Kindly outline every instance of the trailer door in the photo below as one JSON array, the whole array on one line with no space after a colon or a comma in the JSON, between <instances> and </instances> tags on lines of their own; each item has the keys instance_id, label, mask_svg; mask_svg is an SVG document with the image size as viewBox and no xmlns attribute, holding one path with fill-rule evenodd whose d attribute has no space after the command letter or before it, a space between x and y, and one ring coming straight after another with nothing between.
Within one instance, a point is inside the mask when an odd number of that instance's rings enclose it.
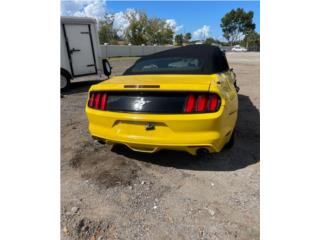
<instances>
[{"instance_id":1,"label":"trailer door","mask_svg":"<svg viewBox=\"0 0 320 240\"><path fill-rule=\"evenodd\" d=\"M70 64L72 74L74 77L95 74L97 73L97 68L92 37L90 24L74 25L76 24L64 24L63 26L64 30L64 34L66 39L66 42Z\"/></svg>"}]
</instances>

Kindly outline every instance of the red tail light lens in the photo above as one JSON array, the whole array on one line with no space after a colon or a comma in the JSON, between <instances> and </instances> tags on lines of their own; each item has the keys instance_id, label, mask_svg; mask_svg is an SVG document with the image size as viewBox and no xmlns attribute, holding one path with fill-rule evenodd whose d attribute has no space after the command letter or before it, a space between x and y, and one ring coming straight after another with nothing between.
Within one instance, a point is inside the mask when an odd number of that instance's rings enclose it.
<instances>
[{"instance_id":1,"label":"red tail light lens","mask_svg":"<svg viewBox=\"0 0 320 240\"><path fill-rule=\"evenodd\" d=\"M199 97L198 95L197 102L196 112L204 112L206 110L207 102L207 96L203 95L200 95Z\"/></svg>"},{"instance_id":2,"label":"red tail light lens","mask_svg":"<svg viewBox=\"0 0 320 240\"><path fill-rule=\"evenodd\" d=\"M102 96L101 101L101 108L99 109L103 110L106 110L107 96L107 95L105 92Z\"/></svg>"},{"instance_id":3,"label":"red tail light lens","mask_svg":"<svg viewBox=\"0 0 320 240\"><path fill-rule=\"evenodd\" d=\"M108 94L105 92L92 92L91 91L90 96L88 103L88 106L92 108L102 110L106 110L107 108Z\"/></svg>"},{"instance_id":4,"label":"red tail light lens","mask_svg":"<svg viewBox=\"0 0 320 240\"><path fill-rule=\"evenodd\" d=\"M213 112L215 112L219 110L220 106L220 97L216 94L214 94L210 96L209 101L208 107L208 111Z\"/></svg>"},{"instance_id":5,"label":"red tail light lens","mask_svg":"<svg viewBox=\"0 0 320 240\"><path fill-rule=\"evenodd\" d=\"M94 97L94 93L92 93L90 98L89 101L89 107L93 107Z\"/></svg>"},{"instance_id":6,"label":"red tail light lens","mask_svg":"<svg viewBox=\"0 0 320 240\"><path fill-rule=\"evenodd\" d=\"M193 112L193 111L195 107L195 105L196 99L194 95L189 95L187 98L185 106L184 112L189 113Z\"/></svg>"},{"instance_id":7,"label":"red tail light lens","mask_svg":"<svg viewBox=\"0 0 320 240\"><path fill-rule=\"evenodd\" d=\"M188 95L186 101L184 109L185 114L186 113L193 113L191 112L199 113L212 112L216 112L218 111L220 107L221 101L220 97L216 94L214 93L215 94L205 95L203 94L196 96L194 94Z\"/></svg>"},{"instance_id":8,"label":"red tail light lens","mask_svg":"<svg viewBox=\"0 0 320 240\"><path fill-rule=\"evenodd\" d=\"M95 96L94 103L94 108L99 108L100 94L101 93L97 93Z\"/></svg>"}]
</instances>

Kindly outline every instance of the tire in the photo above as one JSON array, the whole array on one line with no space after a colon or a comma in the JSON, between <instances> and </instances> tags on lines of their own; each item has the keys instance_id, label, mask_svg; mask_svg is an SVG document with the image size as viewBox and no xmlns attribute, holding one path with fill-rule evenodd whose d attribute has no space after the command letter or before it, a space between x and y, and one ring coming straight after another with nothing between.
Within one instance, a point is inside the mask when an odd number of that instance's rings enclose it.
<instances>
[{"instance_id":1,"label":"tire","mask_svg":"<svg viewBox=\"0 0 320 240\"><path fill-rule=\"evenodd\" d=\"M67 89L68 89L68 88L70 85L70 80L65 74L61 74L60 77L60 90L63 91Z\"/></svg>"}]
</instances>

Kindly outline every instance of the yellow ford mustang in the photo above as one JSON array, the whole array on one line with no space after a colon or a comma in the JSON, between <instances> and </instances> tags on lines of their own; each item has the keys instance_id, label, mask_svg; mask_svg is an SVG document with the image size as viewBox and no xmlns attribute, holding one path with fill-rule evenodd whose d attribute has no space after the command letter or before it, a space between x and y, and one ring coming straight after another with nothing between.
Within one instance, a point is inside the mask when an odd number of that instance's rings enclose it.
<instances>
[{"instance_id":1,"label":"yellow ford mustang","mask_svg":"<svg viewBox=\"0 0 320 240\"><path fill-rule=\"evenodd\" d=\"M112 144L123 144L135 151L153 153L162 149L182 150L194 155L221 151L224 146L232 142L238 113L238 99L235 75L229 67L224 53L218 47L203 45L192 45L176 48L146 56L141 58L122 75L92 86L89 91L86 112L89 123L89 131L93 138L101 142L106 142Z\"/></svg>"}]
</instances>

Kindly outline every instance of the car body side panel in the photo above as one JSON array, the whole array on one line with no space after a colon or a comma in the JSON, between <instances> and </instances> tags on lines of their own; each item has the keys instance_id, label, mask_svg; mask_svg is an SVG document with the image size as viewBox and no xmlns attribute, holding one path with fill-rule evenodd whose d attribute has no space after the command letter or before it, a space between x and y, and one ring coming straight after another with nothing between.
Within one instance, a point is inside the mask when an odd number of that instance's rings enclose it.
<instances>
[{"instance_id":1,"label":"car body side panel","mask_svg":"<svg viewBox=\"0 0 320 240\"><path fill-rule=\"evenodd\" d=\"M228 119L224 120L229 124L225 124L223 127L223 132L226 134L231 135L230 130L232 134L232 132L235 127L237 119L238 111L238 97L237 92L234 85L235 79L234 80L235 76L232 72L233 71L227 71L227 72L219 74L217 74L217 83L216 85L219 89L219 91L225 100L225 111L226 113L224 117ZM212 88L211 87L210 91L214 91L216 89Z\"/></svg>"}]
</instances>

